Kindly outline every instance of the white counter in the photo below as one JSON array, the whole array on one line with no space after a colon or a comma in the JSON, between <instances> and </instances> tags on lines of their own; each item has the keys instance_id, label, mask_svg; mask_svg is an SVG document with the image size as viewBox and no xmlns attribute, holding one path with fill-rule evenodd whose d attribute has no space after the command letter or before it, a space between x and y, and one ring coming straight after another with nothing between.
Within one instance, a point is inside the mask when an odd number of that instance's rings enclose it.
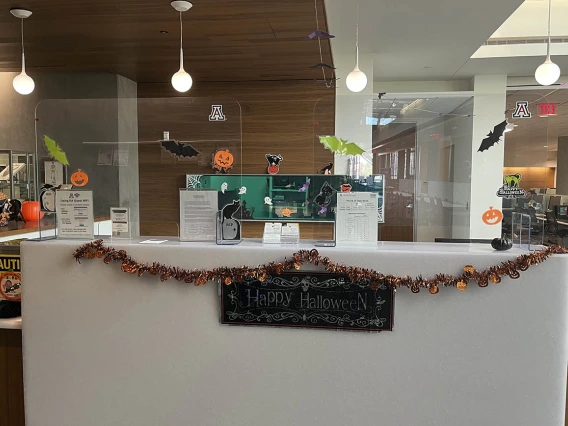
<instances>
[{"instance_id":1,"label":"white counter","mask_svg":"<svg viewBox=\"0 0 568 426\"><path fill-rule=\"evenodd\" d=\"M519 280L504 278L501 284L482 289L471 283L466 292L442 288L436 297L424 291L415 296L405 289L396 293L394 331L377 334L341 331L225 326L220 325L217 286L196 287L172 280L162 284L157 276L140 278L122 273L118 264L106 265L98 259L76 264L71 254L82 242L52 241L39 243L29 241L22 244L24 337L24 367L27 426L159 426L314 426L376 425L393 426L545 426L564 426L567 348L568 256L556 256L522 274ZM375 248L342 247L317 249L334 261L395 274L431 276L438 272L458 274L467 263L481 269L515 257L519 252L493 252L489 245L382 243ZM314 248L309 242L298 246L264 246L253 240L234 247L173 242L155 245L113 241L112 246L125 249L140 261L156 261L186 268L257 265L289 256L300 248Z\"/></svg>"}]
</instances>

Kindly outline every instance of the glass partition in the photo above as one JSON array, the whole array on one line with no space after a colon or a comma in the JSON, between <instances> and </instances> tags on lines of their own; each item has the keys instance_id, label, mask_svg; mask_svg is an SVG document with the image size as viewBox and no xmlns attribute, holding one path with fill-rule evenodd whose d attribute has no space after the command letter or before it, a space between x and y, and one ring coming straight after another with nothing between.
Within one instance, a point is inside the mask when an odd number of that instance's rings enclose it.
<instances>
[{"instance_id":1,"label":"glass partition","mask_svg":"<svg viewBox=\"0 0 568 426\"><path fill-rule=\"evenodd\" d=\"M37 196L39 200L38 218L43 237L52 237L60 233L56 225L55 198L57 191L71 189L79 195L82 190L92 191L96 234L110 235L110 207L129 208L132 235L179 236L179 188L186 188L186 174L200 175L214 173L241 176L243 165L241 134L241 107L234 99L218 97L214 98L146 98L44 100L36 107L36 146L40 183Z\"/></svg>"}]
</instances>

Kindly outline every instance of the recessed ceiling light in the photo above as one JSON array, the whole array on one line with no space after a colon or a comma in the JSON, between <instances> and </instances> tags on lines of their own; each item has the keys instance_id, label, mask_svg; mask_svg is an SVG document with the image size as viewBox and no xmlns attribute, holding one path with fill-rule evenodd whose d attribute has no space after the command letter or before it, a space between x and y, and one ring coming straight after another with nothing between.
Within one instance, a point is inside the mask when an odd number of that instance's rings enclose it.
<instances>
[{"instance_id":1,"label":"recessed ceiling light","mask_svg":"<svg viewBox=\"0 0 568 426\"><path fill-rule=\"evenodd\" d=\"M168 34L168 31L166 30L161 30L160 33L163 34Z\"/></svg>"},{"instance_id":2,"label":"recessed ceiling light","mask_svg":"<svg viewBox=\"0 0 568 426\"><path fill-rule=\"evenodd\" d=\"M547 145L542 146L546 148L549 146Z\"/></svg>"}]
</instances>

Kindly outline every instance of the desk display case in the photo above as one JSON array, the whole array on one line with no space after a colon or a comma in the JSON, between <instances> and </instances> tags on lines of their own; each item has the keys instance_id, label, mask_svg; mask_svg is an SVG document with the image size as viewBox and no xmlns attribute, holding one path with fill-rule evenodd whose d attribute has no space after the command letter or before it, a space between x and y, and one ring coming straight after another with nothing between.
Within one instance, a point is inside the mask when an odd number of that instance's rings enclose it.
<instances>
[{"instance_id":1,"label":"desk display case","mask_svg":"<svg viewBox=\"0 0 568 426\"><path fill-rule=\"evenodd\" d=\"M7 195L9 199L31 200L35 200L35 181L36 183L34 168L34 155L30 153L8 150L0 150L0 191Z\"/></svg>"}]
</instances>

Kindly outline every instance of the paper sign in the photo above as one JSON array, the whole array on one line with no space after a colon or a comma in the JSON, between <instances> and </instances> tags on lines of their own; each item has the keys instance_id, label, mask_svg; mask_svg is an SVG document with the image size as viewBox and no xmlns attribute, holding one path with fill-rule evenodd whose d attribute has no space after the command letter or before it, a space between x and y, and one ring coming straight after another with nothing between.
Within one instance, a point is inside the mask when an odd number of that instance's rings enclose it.
<instances>
[{"instance_id":1,"label":"paper sign","mask_svg":"<svg viewBox=\"0 0 568 426\"><path fill-rule=\"evenodd\" d=\"M180 192L180 241L216 241L216 220L218 209L218 191L204 191L188 190L182 189Z\"/></svg>"},{"instance_id":2,"label":"paper sign","mask_svg":"<svg viewBox=\"0 0 568 426\"><path fill-rule=\"evenodd\" d=\"M112 226L112 237L124 236L128 236L129 232L129 212L127 208L110 208L110 215Z\"/></svg>"},{"instance_id":3,"label":"paper sign","mask_svg":"<svg viewBox=\"0 0 568 426\"><path fill-rule=\"evenodd\" d=\"M360 192L353 192L349 193L337 193L337 222L336 220L337 243L364 244L376 244L378 233L377 213L378 197L378 193Z\"/></svg>"},{"instance_id":4,"label":"paper sign","mask_svg":"<svg viewBox=\"0 0 568 426\"><path fill-rule=\"evenodd\" d=\"M289 223L282 226L281 237L281 242L284 244L298 244L300 236L299 223Z\"/></svg>"},{"instance_id":5,"label":"paper sign","mask_svg":"<svg viewBox=\"0 0 568 426\"><path fill-rule=\"evenodd\" d=\"M45 183L54 186L58 186L62 184L64 180L63 177L63 164L57 161L45 161L44 165L45 169Z\"/></svg>"},{"instance_id":6,"label":"paper sign","mask_svg":"<svg viewBox=\"0 0 568 426\"><path fill-rule=\"evenodd\" d=\"M94 239L93 191L71 190L60 190L56 192L56 204L58 235L59 238L79 239Z\"/></svg>"},{"instance_id":7,"label":"paper sign","mask_svg":"<svg viewBox=\"0 0 568 426\"><path fill-rule=\"evenodd\" d=\"M265 223L264 233L263 238L263 244L277 244L281 243L282 223Z\"/></svg>"}]
</instances>

